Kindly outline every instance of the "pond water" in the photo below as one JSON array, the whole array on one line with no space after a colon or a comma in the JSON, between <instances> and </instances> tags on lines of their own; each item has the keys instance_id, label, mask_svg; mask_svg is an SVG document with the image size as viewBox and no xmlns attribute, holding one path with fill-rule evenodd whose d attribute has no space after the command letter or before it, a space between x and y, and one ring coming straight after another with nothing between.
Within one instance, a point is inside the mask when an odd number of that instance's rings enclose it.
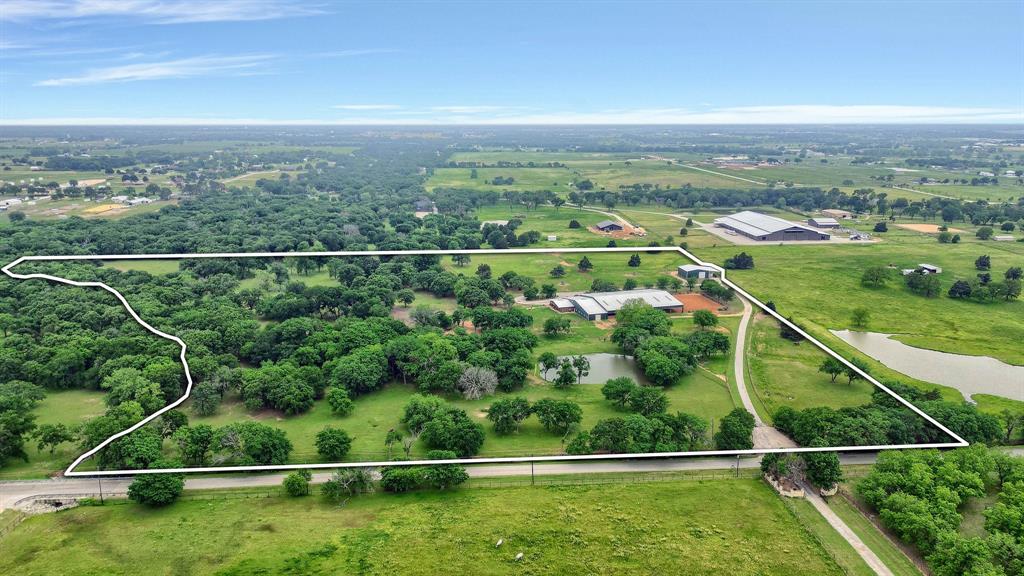
<instances>
[{"instance_id":1,"label":"pond water","mask_svg":"<svg viewBox=\"0 0 1024 576\"><path fill-rule=\"evenodd\" d=\"M871 357L892 369L917 379L956 388L970 401L973 394L989 394L1024 402L1024 366L1014 366L990 357L961 355L913 347L891 338L891 334L842 330L831 330L832 333Z\"/></svg>"},{"instance_id":2,"label":"pond water","mask_svg":"<svg viewBox=\"0 0 1024 576\"><path fill-rule=\"evenodd\" d=\"M583 354L590 362L591 367L588 375L583 377L581 381L582 384L603 384L610 379L626 376L641 384L648 384L647 380L637 365L632 356L606 353ZM557 375L557 369L552 369L545 375L542 370L540 375L548 381L553 381ZM559 357L559 361L563 358L572 358L570 357Z\"/></svg>"}]
</instances>

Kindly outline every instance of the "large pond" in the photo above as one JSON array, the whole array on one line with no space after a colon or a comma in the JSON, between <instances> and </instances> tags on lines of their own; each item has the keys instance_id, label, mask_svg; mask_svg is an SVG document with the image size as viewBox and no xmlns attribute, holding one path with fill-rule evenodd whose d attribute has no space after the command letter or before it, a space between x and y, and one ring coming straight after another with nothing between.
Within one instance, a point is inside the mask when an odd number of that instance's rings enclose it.
<instances>
[{"instance_id":1,"label":"large pond","mask_svg":"<svg viewBox=\"0 0 1024 576\"><path fill-rule=\"evenodd\" d=\"M917 379L956 388L970 401L973 394L990 394L1024 402L1024 366L1014 366L990 357L961 355L913 347L892 338L891 334L843 330L831 332L864 353L895 370Z\"/></svg>"},{"instance_id":2,"label":"large pond","mask_svg":"<svg viewBox=\"0 0 1024 576\"><path fill-rule=\"evenodd\" d=\"M582 377L581 384L603 384L610 379L624 376L629 377L642 384L648 384L647 380L637 365L632 356L607 353L596 353L583 355L590 361L589 375ZM546 375L541 370L541 376L549 381L553 381L557 376L557 369L552 369ZM572 358L570 357L560 357L559 361L563 358Z\"/></svg>"}]
</instances>

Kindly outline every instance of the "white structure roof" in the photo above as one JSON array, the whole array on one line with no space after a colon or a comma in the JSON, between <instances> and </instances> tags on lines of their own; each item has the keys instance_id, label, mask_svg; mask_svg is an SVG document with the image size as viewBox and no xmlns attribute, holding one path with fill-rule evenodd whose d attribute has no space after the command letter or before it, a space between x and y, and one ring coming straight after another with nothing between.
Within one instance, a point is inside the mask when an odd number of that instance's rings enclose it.
<instances>
[{"instance_id":1,"label":"white structure roof","mask_svg":"<svg viewBox=\"0 0 1024 576\"><path fill-rule=\"evenodd\" d=\"M629 301L639 300L657 308L677 307L682 306L681 302L665 290L651 289L639 289L625 291L594 293L582 294L571 299L588 314L603 314L620 310Z\"/></svg>"},{"instance_id":2,"label":"white structure roof","mask_svg":"<svg viewBox=\"0 0 1024 576\"><path fill-rule=\"evenodd\" d=\"M809 220L816 224L838 226L839 222L835 218L827 217L813 217L809 219Z\"/></svg>"},{"instance_id":3,"label":"white structure roof","mask_svg":"<svg viewBox=\"0 0 1024 576\"><path fill-rule=\"evenodd\" d=\"M687 264L678 266L678 270L685 272L701 271L716 272L718 271L710 266L694 264Z\"/></svg>"},{"instance_id":4,"label":"white structure roof","mask_svg":"<svg viewBox=\"0 0 1024 576\"><path fill-rule=\"evenodd\" d=\"M570 308L574 305L571 299L565 298L554 298L550 300L551 304L558 308Z\"/></svg>"},{"instance_id":5,"label":"white structure roof","mask_svg":"<svg viewBox=\"0 0 1024 576\"><path fill-rule=\"evenodd\" d=\"M796 227L819 233L803 225L757 212L751 211L742 211L735 214L718 218L713 221L719 225L724 225L754 236L766 235Z\"/></svg>"}]
</instances>

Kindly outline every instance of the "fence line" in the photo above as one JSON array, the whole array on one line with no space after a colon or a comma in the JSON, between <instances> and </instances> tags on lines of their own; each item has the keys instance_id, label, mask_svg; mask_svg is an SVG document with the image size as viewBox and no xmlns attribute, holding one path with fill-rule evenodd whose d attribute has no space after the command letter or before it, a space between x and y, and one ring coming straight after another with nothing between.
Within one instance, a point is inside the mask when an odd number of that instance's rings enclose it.
<instances>
[{"instance_id":1,"label":"fence line","mask_svg":"<svg viewBox=\"0 0 1024 576\"><path fill-rule=\"evenodd\" d=\"M2 538L12 531L22 522L28 517L28 514L20 511L17 511L16 515L11 520L0 527L0 538Z\"/></svg>"}]
</instances>

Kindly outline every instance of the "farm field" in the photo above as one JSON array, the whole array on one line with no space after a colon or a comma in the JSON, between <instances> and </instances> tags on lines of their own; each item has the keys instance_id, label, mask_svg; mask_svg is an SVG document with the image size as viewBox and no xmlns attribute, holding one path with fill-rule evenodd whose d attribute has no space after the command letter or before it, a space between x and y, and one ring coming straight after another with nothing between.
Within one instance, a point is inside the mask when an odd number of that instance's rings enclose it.
<instances>
[{"instance_id":1,"label":"farm field","mask_svg":"<svg viewBox=\"0 0 1024 576\"><path fill-rule=\"evenodd\" d=\"M81 199L70 199L54 200L38 199L34 205L26 203L21 204L9 211L0 212L0 223L9 223L9 214L16 211L24 213L30 220L52 220L78 216L84 218L115 219L156 211L163 207L176 204L175 200L162 201L158 200L151 203L129 207L120 205L114 209L96 211L100 207L110 203L105 201L93 202L88 202Z\"/></svg>"},{"instance_id":2,"label":"farm field","mask_svg":"<svg viewBox=\"0 0 1024 576\"><path fill-rule=\"evenodd\" d=\"M718 480L642 484L532 488L466 489L448 493L379 494L354 498L340 508L318 498L245 500L182 501L164 509L150 509L131 504L88 507L30 518L4 539L10 553L0 556L0 571L31 575L71 570L81 574L130 574L138 564L160 573L219 574L300 573L432 574L438 571L484 574L561 573L619 574L623 573L840 575L844 573L829 551L761 480ZM525 556L518 564L512 559L519 551ZM133 567L123 563L130 554Z\"/></svg>"}]
</instances>

